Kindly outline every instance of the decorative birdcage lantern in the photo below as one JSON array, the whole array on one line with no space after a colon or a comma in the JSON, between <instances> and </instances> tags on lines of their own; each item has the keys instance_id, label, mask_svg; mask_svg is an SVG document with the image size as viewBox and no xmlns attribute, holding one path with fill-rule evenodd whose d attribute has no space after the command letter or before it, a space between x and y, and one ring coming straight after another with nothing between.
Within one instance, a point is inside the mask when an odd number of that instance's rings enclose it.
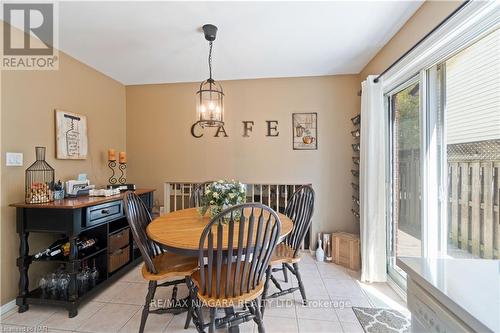
<instances>
[{"instance_id":1,"label":"decorative birdcage lantern","mask_svg":"<svg viewBox=\"0 0 500 333\"><path fill-rule=\"evenodd\" d=\"M197 100L197 122L203 127L219 127L224 125L224 105L223 101L224 93L221 85L212 78L212 55L213 41L216 39L217 27L211 24L207 24L202 27L205 35L205 39L209 42L209 55L208 59L209 71L209 78L201 83L199 89L196 94Z\"/></svg>"},{"instance_id":2,"label":"decorative birdcage lantern","mask_svg":"<svg viewBox=\"0 0 500 333\"><path fill-rule=\"evenodd\" d=\"M36 157L36 161L26 169L25 176L25 197L26 203L34 204L37 203L46 203L54 200L53 192L54 186L55 174L54 170L45 160L45 155L46 147L35 147Z\"/></svg>"},{"instance_id":3,"label":"decorative birdcage lantern","mask_svg":"<svg viewBox=\"0 0 500 333\"><path fill-rule=\"evenodd\" d=\"M207 79L200 84L200 88L197 94L197 115L198 121L202 127L218 127L224 125L224 121L223 116L224 112L223 99L224 94L221 85L212 79Z\"/></svg>"}]
</instances>

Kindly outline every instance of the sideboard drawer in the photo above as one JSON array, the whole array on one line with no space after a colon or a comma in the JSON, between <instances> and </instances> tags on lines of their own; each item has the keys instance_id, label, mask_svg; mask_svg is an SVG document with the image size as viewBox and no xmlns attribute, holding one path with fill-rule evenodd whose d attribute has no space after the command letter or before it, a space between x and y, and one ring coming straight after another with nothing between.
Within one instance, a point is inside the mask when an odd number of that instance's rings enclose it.
<instances>
[{"instance_id":1,"label":"sideboard drawer","mask_svg":"<svg viewBox=\"0 0 500 333\"><path fill-rule=\"evenodd\" d=\"M123 209L123 201L119 200L120 201L116 201L94 206L88 207L87 210L87 216L84 227L88 227L99 224L104 223L108 221L113 220L120 218L124 216Z\"/></svg>"}]
</instances>

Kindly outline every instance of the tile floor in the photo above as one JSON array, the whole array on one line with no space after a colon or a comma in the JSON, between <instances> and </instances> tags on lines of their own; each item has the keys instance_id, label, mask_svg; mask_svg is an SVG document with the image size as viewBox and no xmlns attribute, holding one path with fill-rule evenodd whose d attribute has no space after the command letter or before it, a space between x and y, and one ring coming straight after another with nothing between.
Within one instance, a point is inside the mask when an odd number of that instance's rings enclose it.
<instances>
[{"instance_id":1,"label":"tile floor","mask_svg":"<svg viewBox=\"0 0 500 333\"><path fill-rule=\"evenodd\" d=\"M310 304L306 306L301 305L299 292L279 298L280 303L274 303L266 309L264 320L267 333L312 332L363 332L350 306L378 307L391 308L407 313L404 301L385 283L364 284L359 282L359 273L350 271L331 263L318 263L307 253L299 264ZM58 308L31 306L29 311L19 314L16 308L1 317L1 332L93 332L97 333L118 332L138 332L143 302L146 294L147 284L142 278L138 266L80 308L78 316L71 319L67 317L67 311ZM183 329L185 314L174 316L169 314L157 315L149 315L145 332L182 332L187 333L196 332L193 325L187 330ZM158 288L156 299L169 299L172 288ZM240 326L240 332L258 332L252 321ZM187 296L187 288L181 287L179 291L179 297ZM282 276L279 271L275 276L282 282ZM292 278L291 285L296 285L296 280Z\"/></svg>"}]
</instances>

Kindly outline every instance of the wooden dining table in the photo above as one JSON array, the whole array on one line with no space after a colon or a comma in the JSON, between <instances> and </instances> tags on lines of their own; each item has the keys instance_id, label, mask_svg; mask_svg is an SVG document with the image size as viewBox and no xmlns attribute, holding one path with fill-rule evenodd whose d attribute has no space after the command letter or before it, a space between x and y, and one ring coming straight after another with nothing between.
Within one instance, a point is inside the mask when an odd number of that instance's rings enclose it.
<instances>
[{"instance_id":1,"label":"wooden dining table","mask_svg":"<svg viewBox=\"0 0 500 333\"><path fill-rule=\"evenodd\" d=\"M162 245L168 250L174 253L192 256L198 256L200 239L203 230L210 221L210 213L208 212L202 217L197 208L190 208L181 210L174 211L154 219L147 227L147 233L150 238L156 242ZM293 221L283 214L278 213L281 223L280 240L284 239L292 230L293 226ZM226 234L228 228L224 228ZM223 239L227 239L226 235Z\"/></svg>"}]
</instances>

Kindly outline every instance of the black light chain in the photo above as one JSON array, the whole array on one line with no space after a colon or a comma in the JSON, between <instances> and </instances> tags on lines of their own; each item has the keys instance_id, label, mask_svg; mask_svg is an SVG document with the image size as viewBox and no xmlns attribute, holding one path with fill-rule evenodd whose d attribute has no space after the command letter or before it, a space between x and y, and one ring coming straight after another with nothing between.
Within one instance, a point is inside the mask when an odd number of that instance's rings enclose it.
<instances>
[{"instance_id":1,"label":"black light chain","mask_svg":"<svg viewBox=\"0 0 500 333\"><path fill-rule=\"evenodd\" d=\"M211 40L209 43L209 55L208 59L209 71L209 79L212 79L212 53L213 43Z\"/></svg>"}]
</instances>

